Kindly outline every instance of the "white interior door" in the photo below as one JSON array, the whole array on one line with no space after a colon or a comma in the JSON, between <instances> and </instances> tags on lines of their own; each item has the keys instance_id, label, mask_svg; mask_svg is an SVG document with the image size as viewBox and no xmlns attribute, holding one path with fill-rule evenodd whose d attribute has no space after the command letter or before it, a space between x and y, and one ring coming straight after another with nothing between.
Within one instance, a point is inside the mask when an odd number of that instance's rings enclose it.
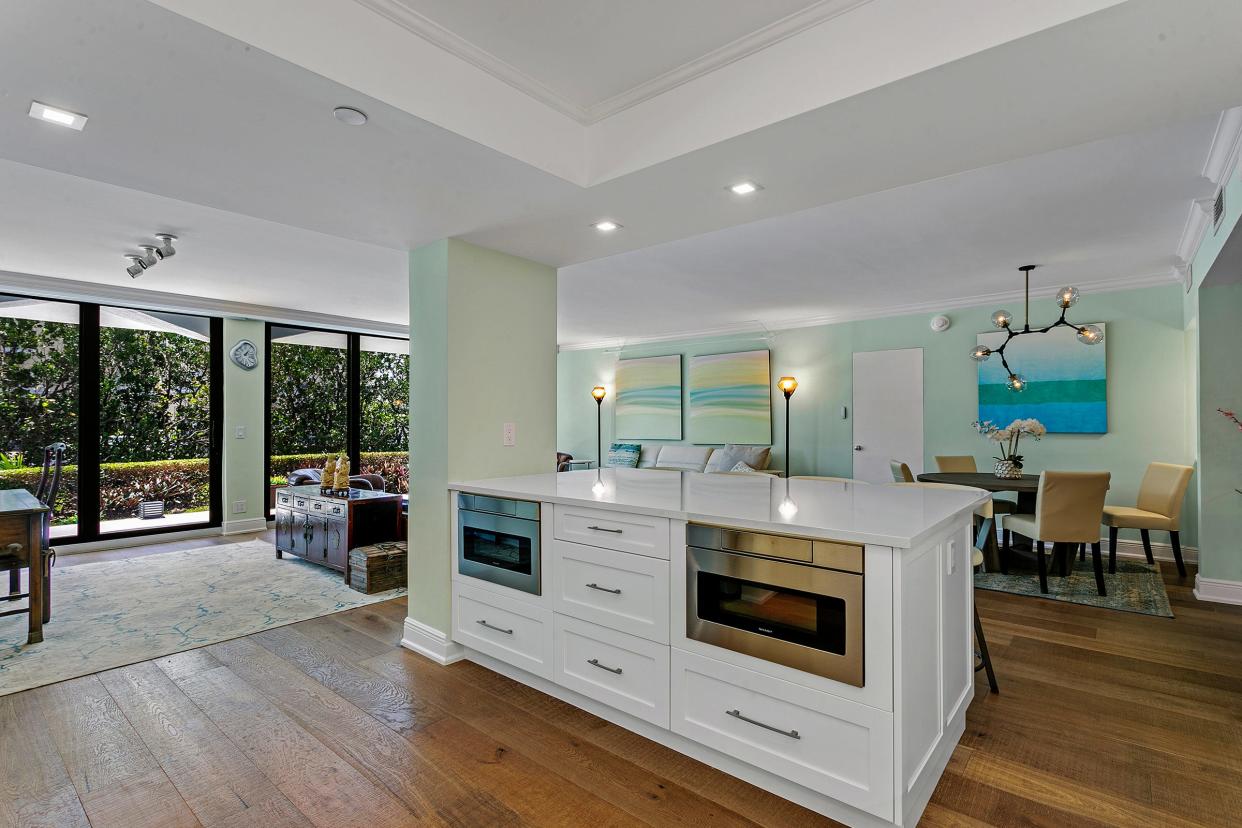
<instances>
[{"instance_id":1,"label":"white interior door","mask_svg":"<svg viewBox=\"0 0 1242 828\"><path fill-rule=\"evenodd\" d=\"M907 349L853 353L853 478L870 482L891 482L890 460L906 462L916 476L923 471L923 349Z\"/></svg>"}]
</instances>

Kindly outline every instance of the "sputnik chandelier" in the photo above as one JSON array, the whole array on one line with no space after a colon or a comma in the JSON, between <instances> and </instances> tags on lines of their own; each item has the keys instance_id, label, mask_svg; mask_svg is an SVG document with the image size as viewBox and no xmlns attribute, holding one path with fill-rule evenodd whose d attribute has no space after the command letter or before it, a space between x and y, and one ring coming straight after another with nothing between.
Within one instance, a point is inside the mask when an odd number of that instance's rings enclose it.
<instances>
[{"instance_id":1,"label":"sputnik chandelier","mask_svg":"<svg viewBox=\"0 0 1242 828\"><path fill-rule=\"evenodd\" d=\"M1056 300L1061 310L1060 316L1054 323L1042 328L1032 329L1029 320L1030 286L1030 273L1037 265L1024 265L1018 268L1025 275L1025 321L1021 330L1014 330L1012 314L1006 310L998 310L990 316L994 326L1005 331L1007 335L1004 343L994 350L982 345L975 346L970 353L971 358L979 362L986 361L993 354L999 355L1008 377L1005 385L1013 392L1022 392L1027 384L1027 380L1012 370L1006 359L1005 350L1014 338L1027 334L1042 334L1061 326L1073 327L1077 332L1077 338L1083 345L1095 345L1104 341L1103 330L1095 325L1077 325L1066 320L1066 311L1079 300L1079 290L1071 286L1061 287L1057 292Z\"/></svg>"}]
</instances>

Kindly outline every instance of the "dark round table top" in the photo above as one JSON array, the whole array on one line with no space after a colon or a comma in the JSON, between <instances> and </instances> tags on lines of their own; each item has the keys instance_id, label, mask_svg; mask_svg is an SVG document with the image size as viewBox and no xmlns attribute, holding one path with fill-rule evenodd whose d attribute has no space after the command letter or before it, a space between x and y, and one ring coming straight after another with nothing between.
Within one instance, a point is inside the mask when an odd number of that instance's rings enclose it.
<instances>
[{"instance_id":1,"label":"dark round table top","mask_svg":"<svg viewBox=\"0 0 1242 828\"><path fill-rule=\"evenodd\" d=\"M927 473L918 475L917 480L921 482L945 483L975 487L993 492L1004 492L1008 491L1037 493L1040 479L1038 475L1025 475L1017 479L1001 479L990 473Z\"/></svg>"}]
</instances>

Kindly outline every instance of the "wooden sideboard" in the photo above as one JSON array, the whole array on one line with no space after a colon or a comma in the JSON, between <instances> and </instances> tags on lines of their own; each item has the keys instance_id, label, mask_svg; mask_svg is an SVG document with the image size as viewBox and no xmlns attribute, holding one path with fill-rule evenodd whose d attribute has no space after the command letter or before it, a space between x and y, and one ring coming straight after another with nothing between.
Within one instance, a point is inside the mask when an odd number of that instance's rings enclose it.
<instances>
[{"instance_id":1,"label":"wooden sideboard","mask_svg":"<svg viewBox=\"0 0 1242 828\"><path fill-rule=\"evenodd\" d=\"M398 522L401 509L401 494L351 489L349 498L321 495L319 485L305 485L279 488L276 492L275 523L275 541L277 558L287 553L344 573L345 582L349 582L348 555L351 548L398 540Z\"/></svg>"}]
</instances>

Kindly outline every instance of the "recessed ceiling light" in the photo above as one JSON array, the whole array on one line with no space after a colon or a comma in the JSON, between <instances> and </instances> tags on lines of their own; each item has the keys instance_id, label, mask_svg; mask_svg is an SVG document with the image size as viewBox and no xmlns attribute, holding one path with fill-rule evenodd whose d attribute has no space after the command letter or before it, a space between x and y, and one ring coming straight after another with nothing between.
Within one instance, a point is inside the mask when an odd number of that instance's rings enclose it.
<instances>
[{"instance_id":1,"label":"recessed ceiling light","mask_svg":"<svg viewBox=\"0 0 1242 828\"><path fill-rule=\"evenodd\" d=\"M604 233L614 232L623 226L614 221L605 219L595 223L593 226L597 231Z\"/></svg>"},{"instance_id":2,"label":"recessed ceiling light","mask_svg":"<svg viewBox=\"0 0 1242 828\"><path fill-rule=\"evenodd\" d=\"M736 195L747 195L752 194L763 188L762 186L752 181L742 181L728 187L729 191Z\"/></svg>"},{"instance_id":3,"label":"recessed ceiling light","mask_svg":"<svg viewBox=\"0 0 1242 828\"><path fill-rule=\"evenodd\" d=\"M360 110L350 107L337 107L333 113L336 119L346 124L356 126L365 124L368 119L366 114Z\"/></svg>"},{"instance_id":4,"label":"recessed ceiling light","mask_svg":"<svg viewBox=\"0 0 1242 828\"><path fill-rule=\"evenodd\" d=\"M33 118L73 129L79 131L83 129L87 120L87 116L50 106L33 100L28 114Z\"/></svg>"}]
</instances>

